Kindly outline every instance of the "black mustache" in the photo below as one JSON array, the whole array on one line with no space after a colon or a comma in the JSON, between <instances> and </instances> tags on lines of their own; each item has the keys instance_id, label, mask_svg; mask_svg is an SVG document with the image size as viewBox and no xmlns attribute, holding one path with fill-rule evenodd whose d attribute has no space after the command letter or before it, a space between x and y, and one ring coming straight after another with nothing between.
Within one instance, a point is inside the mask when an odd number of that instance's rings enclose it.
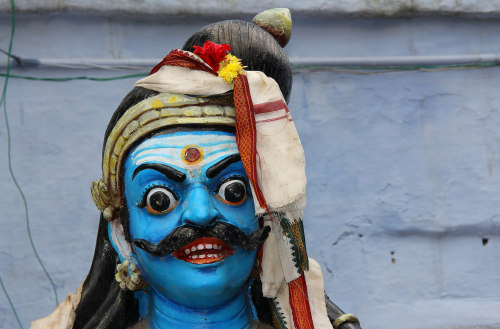
<instances>
[{"instance_id":1,"label":"black mustache","mask_svg":"<svg viewBox=\"0 0 500 329\"><path fill-rule=\"evenodd\" d=\"M175 251L202 237L210 237L217 238L234 247L239 247L248 250L254 250L263 244L268 235L270 230L270 226L265 226L248 235L235 226L224 222L217 222L215 225L204 228L188 224L175 229L160 242L156 244L143 239L135 239L134 244L138 247L148 252L153 255L162 257Z\"/></svg>"}]
</instances>

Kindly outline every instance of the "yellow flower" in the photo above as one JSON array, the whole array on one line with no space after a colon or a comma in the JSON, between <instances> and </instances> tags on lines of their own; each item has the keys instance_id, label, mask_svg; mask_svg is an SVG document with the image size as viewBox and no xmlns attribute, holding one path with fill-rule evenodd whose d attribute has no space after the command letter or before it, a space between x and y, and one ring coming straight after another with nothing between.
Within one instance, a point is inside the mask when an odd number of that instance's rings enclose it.
<instances>
[{"instance_id":1,"label":"yellow flower","mask_svg":"<svg viewBox=\"0 0 500 329\"><path fill-rule=\"evenodd\" d=\"M226 83L231 84L238 74L243 72L243 68L239 59L231 54L227 54L224 60L219 63L219 71L217 72L219 77L223 78Z\"/></svg>"}]
</instances>

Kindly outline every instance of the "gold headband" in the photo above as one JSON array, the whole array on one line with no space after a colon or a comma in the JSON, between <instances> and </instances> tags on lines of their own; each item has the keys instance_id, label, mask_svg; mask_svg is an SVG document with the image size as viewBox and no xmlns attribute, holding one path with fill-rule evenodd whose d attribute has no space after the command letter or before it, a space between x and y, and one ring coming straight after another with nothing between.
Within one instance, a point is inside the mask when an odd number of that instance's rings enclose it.
<instances>
[{"instance_id":1,"label":"gold headband","mask_svg":"<svg viewBox=\"0 0 500 329\"><path fill-rule=\"evenodd\" d=\"M189 124L212 125L210 124L235 126L235 110L233 106L211 105L208 98L198 98L180 94L161 93L155 96L142 101L128 109L118 121L107 138L103 156L102 169L102 178L93 182L91 188L92 197L97 207L103 214L106 219L111 221L118 215L117 211L121 205L121 190L120 181L121 165L129 149L145 136L168 126Z\"/></svg>"}]
</instances>

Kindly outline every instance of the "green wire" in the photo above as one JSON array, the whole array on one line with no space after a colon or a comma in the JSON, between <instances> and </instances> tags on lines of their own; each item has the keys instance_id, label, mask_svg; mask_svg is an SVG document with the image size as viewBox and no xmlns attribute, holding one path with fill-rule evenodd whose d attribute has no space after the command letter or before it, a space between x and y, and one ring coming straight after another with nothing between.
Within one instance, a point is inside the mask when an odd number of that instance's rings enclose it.
<instances>
[{"instance_id":1,"label":"green wire","mask_svg":"<svg viewBox=\"0 0 500 329\"><path fill-rule=\"evenodd\" d=\"M10 60L7 65L7 73L5 76L4 84L1 98L0 99L0 107L3 103L4 115L7 121L6 105L5 107L6 102L5 100L8 82L10 70ZM20 328L23 329L23 327L14 305L4 285L3 281L0 276L0 283L1 287L7 298L12 311L15 317ZM8 53L10 54L12 50L13 40L15 29L15 19L14 0L11 0L12 13L11 32ZM8 123L6 120L8 139L8 143L9 151L8 149L9 159L9 168L12 176L11 166L10 168L11 163L10 158L10 133Z\"/></svg>"},{"instance_id":2,"label":"green wire","mask_svg":"<svg viewBox=\"0 0 500 329\"><path fill-rule=\"evenodd\" d=\"M9 61L7 65L7 71L6 71L2 95L0 99L0 107L3 103L3 112L6 126L8 142L8 162L10 175L18 190L22 198L24 204L27 229L27 231L31 246L35 256L40 264L51 284L55 295L56 305L59 304L55 285L51 277L42 262L36 250L31 234L27 201L23 192L15 177L12 167L11 149L12 147L11 142L11 136L6 103L6 96L11 66ZM12 52L13 43L15 31L15 5L14 0L10 0L11 4L12 15L11 30L8 53L9 57ZM23 329L22 325L15 308L1 279L0 281L2 289L7 297L12 310L21 329Z\"/></svg>"},{"instance_id":3,"label":"green wire","mask_svg":"<svg viewBox=\"0 0 500 329\"><path fill-rule=\"evenodd\" d=\"M14 314L20 328L23 329L23 327L20 320L15 308L5 287L1 278L0 276L0 284L7 298L11 308Z\"/></svg>"},{"instance_id":4,"label":"green wire","mask_svg":"<svg viewBox=\"0 0 500 329\"><path fill-rule=\"evenodd\" d=\"M485 63L458 64L442 65L424 65L402 66L360 66L340 66L318 65L317 66L311 65L292 65L292 69L333 69L356 70L373 70L373 73L377 73L377 70L385 70L408 71L420 70L431 69L449 69L472 68L484 68L491 67L500 66L500 62L489 62Z\"/></svg>"},{"instance_id":5,"label":"green wire","mask_svg":"<svg viewBox=\"0 0 500 329\"><path fill-rule=\"evenodd\" d=\"M375 66L371 67L365 66L347 66L307 65L292 65L292 70L311 69L316 70L320 69L325 70L331 69L346 70L350 70L357 71L364 70L375 74L378 73L387 73L385 72L376 72L382 70L404 71L427 70L444 70L463 69L486 68L500 66L500 62L490 62L486 63L459 64L449 65L426 65L404 66ZM36 81L40 81L63 82L77 80L86 80L102 82L141 77L147 76L145 72L141 73L102 78L98 77L79 76L73 77L41 77L21 75L9 74L9 78L22 79ZM6 77L7 73L0 73L0 76Z\"/></svg>"},{"instance_id":6,"label":"green wire","mask_svg":"<svg viewBox=\"0 0 500 329\"><path fill-rule=\"evenodd\" d=\"M102 77L104 78L94 77L81 76L73 77L46 77L48 78L40 77L29 76L9 74L9 78L25 79L27 80L42 81L63 82L75 80L83 80L98 81L102 82L109 81L124 79L135 78L147 76L147 73L140 73L134 74L119 76L111 77ZM0 73L0 76L8 76L4 73Z\"/></svg>"}]
</instances>

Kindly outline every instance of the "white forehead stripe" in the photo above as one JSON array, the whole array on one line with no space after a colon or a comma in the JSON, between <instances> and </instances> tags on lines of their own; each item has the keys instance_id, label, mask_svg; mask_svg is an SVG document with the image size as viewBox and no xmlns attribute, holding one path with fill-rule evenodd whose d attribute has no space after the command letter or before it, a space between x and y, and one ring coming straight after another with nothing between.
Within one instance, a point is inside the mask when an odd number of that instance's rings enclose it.
<instances>
[{"instance_id":1,"label":"white forehead stripe","mask_svg":"<svg viewBox=\"0 0 500 329\"><path fill-rule=\"evenodd\" d=\"M140 144L131 154L131 158L134 164L138 166L144 163L161 162L167 162L174 166L188 170L201 167L218 159L226 157L233 154L237 154L238 150L235 137L231 135L212 133L206 133L201 135L197 134L169 135L159 136L155 138L149 139ZM202 151L203 155L202 161L194 165L189 164L184 161L182 151L186 146L197 147Z\"/></svg>"},{"instance_id":2,"label":"white forehead stripe","mask_svg":"<svg viewBox=\"0 0 500 329\"><path fill-rule=\"evenodd\" d=\"M208 145L212 143L229 142L236 142L235 136L231 134L222 133L218 132L204 132L203 134L185 133L180 134L176 133L168 135L155 136L157 138L151 138L146 140L141 143L141 147L142 146L158 145L158 139L164 140L169 144L175 147L182 147L179 145L185 145L192 144L194 140L199 141L204 141L204 145Z\"/></svg>"}]
</instances>

